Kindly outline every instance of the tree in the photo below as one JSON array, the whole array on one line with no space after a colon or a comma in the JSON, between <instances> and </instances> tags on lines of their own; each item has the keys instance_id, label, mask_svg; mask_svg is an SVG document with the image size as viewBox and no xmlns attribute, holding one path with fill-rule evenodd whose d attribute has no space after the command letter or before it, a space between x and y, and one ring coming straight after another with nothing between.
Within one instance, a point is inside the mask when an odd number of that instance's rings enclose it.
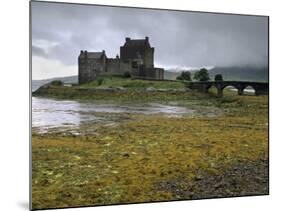
<instances>
[{"instance_id":1,"label":"tree","mask_svg":"<svg viewBox=\"0 0 281 211\"><path fill-rule=\"evenodd\" d=\"M207 69L203 68L198 71L196 72L195 73L193 78L196 80L201 81L206 81L210 80L209 74Z\"/></svg>"},{"instance_id":2,"label":"tree","mask_svg":"<svg viewBox=\"0 0 281 211\"><path fill-rule=\"evenodd\" d=\"M221 74L216 74L215 77L215 81L223 81L223 78Z\"/></svg>"},{"instance_id":3,"label":"tree","mask_svg":"<svg viewBox=\"0 0 281 211\"><path fill-rule=\"evenodd\" d=\"M63 82L59 80L55 80L50 83L50 84L54 86L62 86L63 84Z\"/></svg>"},{"instance_id":4,"label":"tree","mask_svg":"<svg viewBox=\"0 0 281 211\"><path fill-rule=\"evenodd\" d=\"M178 77L175 79L179 80L182 80L191 81L191 73L188 71L182 71L180 76L176 76Z\"/></svg>"}]
</instances>

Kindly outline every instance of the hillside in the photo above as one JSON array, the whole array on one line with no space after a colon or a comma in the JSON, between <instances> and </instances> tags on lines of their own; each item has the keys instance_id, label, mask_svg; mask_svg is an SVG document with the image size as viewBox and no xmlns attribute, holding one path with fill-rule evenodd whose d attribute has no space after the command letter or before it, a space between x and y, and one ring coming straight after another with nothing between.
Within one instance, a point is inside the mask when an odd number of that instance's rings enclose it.
<instances>
[{"instance_id":1,"label":"hillside","mask_svg":"<svg viewBox=\"0 0 281 211\"><path fill-rule=\"evenodd\" d=\"M228 80L249 81L254 81L267 82L268 80L268 68L266 67L252 67L250 66L238 67L232 66L234 67L215 67L211 69L209 69L209 72L211 80L213 80L215 75L218 74L222 74L224 80ZM180 75L181 71L170 69L169 70L165 70L164 74L164 78L167 79L171 80L175 80L178 75ZM191 71L192 75L193 75L195 71L193 70Z\"/></svg>"},{"instance_id":2,"label":"hillside","mask_svg":"<svg viewBox=\"0 0 281 211\"><path fill-rule=\"evenodd\" d=\"M78 83L78 76L68 76L66 77L59 77L47 79L41 80L32 80L32 91L35 91L37 89L41 86L55 80L60 80L64 82L65 83Z\"/></svg>"}]
</instances>

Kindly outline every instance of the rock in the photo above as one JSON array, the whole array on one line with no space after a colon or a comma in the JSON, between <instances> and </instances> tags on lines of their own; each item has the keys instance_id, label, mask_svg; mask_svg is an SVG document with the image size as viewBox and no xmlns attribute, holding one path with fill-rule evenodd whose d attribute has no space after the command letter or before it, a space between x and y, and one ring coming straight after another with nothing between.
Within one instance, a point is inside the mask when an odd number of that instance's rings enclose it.
<instances>
[{"instance_id":1,"label":"rock","mask_svg":"<svg viewBox=\"0 0 281 211\"><path fill-rule=\"evenodd\" d=\"M122 87L116 87L116 90L121 90L123 91L128 90L126 88Z\"/></svg>"},{"instance_id":2,"label":"rock","mask_svg":"<svg viewBox=\"0 0 281 211\"><path fill-rule=\"evenodd\" d=\"M126 153L122 155L124 156L122 157L127 157L127 158L131 156L127 153Z\"/></svg>"},{"instance_id":3,"label":"rock","mask_svg":"<svg viewBox=\"0 0 281 211\"><path fill-rule=\"evenodd\" d=\"M182 88L178 89L173 90L175 91L182 92L186 92L186 88Z\"/></svg>"},{"instance_id":4,"label":"rock","mask_svg":"<svg viewBox=\"0 0 281 211\"><path fill-rule=\"evenodd\" d=\"M198 175L195 177L195 181L198 181L203 179L204 178L200 175Z\"/></svg>"},{"instance_id":5,"label":"rock","mask_svg":"<svg viewBox=\"0 0 281 211\"><path fill-rule=\"evenodd\" d=\"M146 91L153 91L157 90L153 87L150 87L146 88Z\"/></svg>"},{"instance_id":6,"label":"rock","mask_svg":"<svg viewBox=\"0 0 281 211\"><path fill-rule=\"evenodd\" d=\"M158 186L159 190L164 191L168 191L172 193L175 198L179 196L183 199L195 199L225 197L229 197L251 195L261 195L268 194L268 187L269 189L268 180L268 160L265 158L254 161L242 161L232 166L226 168L222 167L218 173L198 172L196 177L192 181L180 178L164 181ZM191 193L192 191L193 195Z\"/></svg>"},{"instance_id":7,"label":"rock","mask_svg":"<svg viewBox=\"0 0 281 211\"><path fill-rule=\"evenodd\" d=\"M222 182L220 182L216 184L215 183L213 187L216 189L222 188L224 185Z\"/></svg>"},{"instance_id":8,"label":"rock","mask_svg":"<svg viewBox=\"0 0 281 211\"><path fill-rule=\"evenodd\" d=\"M161 92L165 92L173 90L171 89L157 89L157 91Z\"/></svg>"}]
</instances>

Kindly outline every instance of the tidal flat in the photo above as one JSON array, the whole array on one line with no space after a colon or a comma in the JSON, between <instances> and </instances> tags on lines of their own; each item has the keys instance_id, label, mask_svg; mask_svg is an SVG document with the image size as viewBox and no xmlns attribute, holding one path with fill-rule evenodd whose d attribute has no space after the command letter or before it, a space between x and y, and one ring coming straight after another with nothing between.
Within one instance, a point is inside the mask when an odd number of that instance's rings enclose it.
<instances>
[{"instance_id":1,"label":"tidal flat","mask_svg":"<svg viewBox=\"0 0 281 211\"><path fill-rule=\"evenodd\" d=\"M129 101L135 103L156 103L163 105L180 107L192 112L184 112L179 115L170 115L162 112L143 113L92 111L93 115L108 121L86 121L68 130L63 130L61 126L41 131L40 126L32 128L32 209L104 205L160 201L239 196L268 194L268 96L239 96L230 91L225 91L224 98L218 98L212 93L180 92L144 93L131 91L131 97L124 94L114 97L114 93L105 96L101 93L95 101L103 105L117 100L123 104Z\"/></svg>"}]
</instances>

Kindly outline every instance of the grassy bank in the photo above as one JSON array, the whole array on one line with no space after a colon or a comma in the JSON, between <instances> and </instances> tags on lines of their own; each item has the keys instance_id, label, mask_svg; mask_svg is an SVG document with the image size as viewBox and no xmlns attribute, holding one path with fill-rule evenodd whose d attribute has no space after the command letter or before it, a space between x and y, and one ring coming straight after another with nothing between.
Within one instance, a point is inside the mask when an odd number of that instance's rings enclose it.
<instances>
[{"instance_id":1,"label":"grassy bank","mask_svg":"<svg viewBox=\"0 0 281 211\"><path fill-rule=\"evenodd\" d=\"M178 89L185 88L185 84L180 81L153 81L136 79L126 78L114 76L106 76L108 77L103 77L97 80L81 85L81 87L86 88L106 88L121 87L129 89L143 89L147 88L152 87L156 89Z\"/></svg>"},{"instance_id":2,"label":"grassy bank","mask_svg":"<svg viewBox=\"0 0 281 211\"><path fill-rule=\"evenodd\" d=\"M141 98L148 100L181 100L182 104L191 100L206 106L214 106L224 111L223 115L212 117L176 118L157 115L134 115L134 121L121 122L118 126L111 128L100 126L97 134L79 136L56 134L32 135L32 178L33 208L42 208L127 203L211 197L231 196L268 193L267 175L268 145L268 101L267 96L237 96L230 92L225 92L225 97L218 99L211 94L204 94L189 92L176 93L170 92L155 92L155 95L147 94L136 95L137 91L132 91L133 95L126 98L124 93L120 99L137 99ZM115 93L105 99L117 99ZM206 191L214 190L215 195ZM104 100L105 94L99 98ZM98 99L96 95L91 98Z\"/></svg>"},{"instance_id":3,"label":"grassy bank","mask_svg":"<svg viewBox=\"0 0 281 211\"><path fill-rule=\"evenodd\" d=\"M118 77L105 77L100 80L96 80L89 83L78 86L69 87L65 86L59 86L49 85L41 87L33 93L33 96L50 97L60 99L70 99L93 100L102 100L125 101L143 101L141 100L150 101L170 101L188 98L190 98L192 94L185 92L185 84L179 81L178 82L162 81L152 81Z\"/></svg>"},{"instance_id":4,"label":"grassy bank","mask_svg":"<svg viewBox=\"0 0 281 211\"><path fill-rule=\"evenodd\" d=\"M166 92L162 91L153 91L139 90L141 89L135 90L131 89L127 90L111 89L101 89L91 88L69 87L49 87L41 90L40 89L32 96L49 97L59 99L66 99L89 100L101 100L124 101L143 101L141 100L150 101L160 101L158 100L166 101L170 101L189 98L192 94L182 91L183 92L171 91Z\"/></svg>"}]
</instances>

